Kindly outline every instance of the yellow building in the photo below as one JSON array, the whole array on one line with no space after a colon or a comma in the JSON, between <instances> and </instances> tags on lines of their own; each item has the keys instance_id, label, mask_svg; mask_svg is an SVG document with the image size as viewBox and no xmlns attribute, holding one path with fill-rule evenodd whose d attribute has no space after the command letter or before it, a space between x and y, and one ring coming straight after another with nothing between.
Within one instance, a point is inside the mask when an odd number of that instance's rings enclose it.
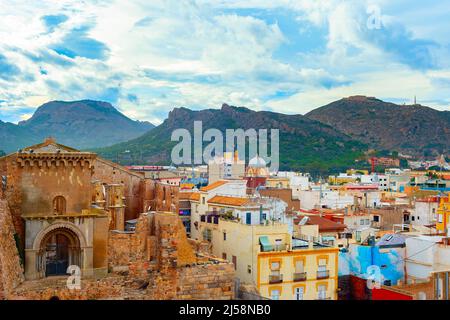
<instances>
[{"instance_id":1,"label":"yellow building","mask_svg":"<svg viewBox=\"0 0 450 320\"><path fill-rule=\"evenodd\" d=\"M338 273L338 248L331 247L316 243L292 238L288 231L288 225L271 221L264 224L251 225L233 220L227 220L223 218L203 219L200 225L204 239L211 242L213 254L234 263L237 277L243 283L252 285L258 289L261 296L271 299L294 300L337 299Z\"/></svg>"},{"instance_id":2,"label":"yellow building","mask_svg":"<svg viewBox=\"0 0 450 320\"><path fill-rule=\"evenodd\" d=\"M450 194L446 197L441 198L437 212L437 219L436 228L439 232L444 233L448 233L449 228L450 214Z\"/></svg>"},{"instance_id":3,"label":"yellow building","mask_svg":"<svg viewBox=\"0 0 450 320\"><path fill-rule=\"evenodd\" d=\"M289 178L282 178L276 177L274 178L267 178L266 181L266 187L273 188L290 188L290 182Z\"/></svg>"}]
</instances>

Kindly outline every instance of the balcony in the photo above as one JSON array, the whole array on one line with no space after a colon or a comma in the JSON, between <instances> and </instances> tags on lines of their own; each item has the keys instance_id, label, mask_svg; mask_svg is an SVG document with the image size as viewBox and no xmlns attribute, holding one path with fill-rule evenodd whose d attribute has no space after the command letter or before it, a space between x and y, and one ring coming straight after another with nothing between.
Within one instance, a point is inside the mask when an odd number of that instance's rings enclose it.
<instances>
[{"instance_id":1,"label":"balcony","mask_svg":"<svg viewBox=\"0 0 450 320\"><path fill-rule=\"evenodd\" d=\"M317 279L325 279L329 278L329 270L324 270L326 271L317 271Z\"/></svg>"},{"instance_id":2,"label":"balcony","mask_svg":"<svg viewBox=\"0 0 450 320\"><path fill-rule=\"evenodd\" d=\"M269 275L269 283L271 284L282 283L283 281L283 275Z\"/></svg>"},{"instance_id":3,"label":"balcony","mask_svg":"<svg viewBox=\"0 0 450 320\"><path fill-rule=\"evenodd\" d=\"M218 224L219 220L219 215L201 215L200 217L200 221L205 223Z\"/></svg>"},{"instance_id":4,"label":"balcony","mask_svg":"<svg viewBox=\"0 0 450 320\"><path fill-rule=\"evenodd\" d=\"M295 282L302 281L306 281L307 279L307 274L306 272L303 272L299 273L294 273L293 276L293 281Z\"/></svg>"}]
</instances>

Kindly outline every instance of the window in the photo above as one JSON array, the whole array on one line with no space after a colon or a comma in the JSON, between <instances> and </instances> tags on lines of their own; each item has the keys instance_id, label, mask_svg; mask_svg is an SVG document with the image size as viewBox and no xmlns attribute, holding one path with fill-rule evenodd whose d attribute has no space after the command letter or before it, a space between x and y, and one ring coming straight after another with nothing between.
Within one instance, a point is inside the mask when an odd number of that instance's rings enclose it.
<instances>
[{"instance_id":1,"label":"window","mask_svg":"<svg viewBox=\"0 0 450 320\"><path fill-rule=\"evenodd\" d=\"M223 232L223 240L226 241L227 237L225 236L227 236L226 232Z\"/></svg>"},{"instance_id":2,"label":"window","mask_svg":"<svg viewBox=\"0 0 450 320\"><path fill-rule=\"evenodd\" d=\"M327 288L326 285L319 285L318 288L318 299L322 300L326 299Z\"/></svg>"},{"instance_id":3,"label":"window","mask_svg":"<svg viewBox=\"0 0 450 320\"><path fill-rule=\"evenodd\" d=\"M251 274L251 266L249 265L248 264L247 269L248 274Z\"/></svg>"},{"instance_id":4,"label":"window","mask_svg":"<svg viewBox=\"0 0 450 320\"><path fill-rule=\"evenodd\" d=\"M441 223L443 222L443 214L438 214L438 222Z\"/></svg>"},{"instance_id":5,"label":"window","mask_svg":"<svg viewBox=\"0 0 450 320\"><path fill-rule=\"evenodd\" d=\"M298 287L296 288L295 289L294 296L295 300L303 300L304 298L304 287Z\"/></svg>"},{"instance_id":6,"label":"window","mask_svg":"<svg viewBox=\"0 0 450 320\"><path fill-rule=\"evenodd\" d=\"M203 240L210 242L211 242L212 238L212 231L209 229L204 229L203 234Z\"/></svg>"},{"instance_id":7,"label":"window","mask_svg":"<svg viewBox=\"0 0 450 320\"><path fill-rule=\"evenodd\" d=\"M365 220L366 225L370 225L370 220L368 219Z\"/></svg>"},{"instance_id":8,"label":"window","mask_svg":"<svg viewBox=\"0 0 450 320\"><path fill-rule=\"evenodd\" d=\"M222 259L227 260L227 254L226 253L222 253Z\"/></svg>"},{"instance_id":9,"label":"window","mask_svg":"<svg viewBox=\"0 0 450 320\"><path fill-rule=\"evenodd\" d=\"M234 265L235 270L237 270L237 257L233 255L232 258L232 262Z\"/></svg>"},{"instance_id":10,"label":"window","mask_svg":"<svg viewBox=\"0 0 450 320\"><path fill-rule=\"evenodd\" d=\"M271 262L270 267L272 271L278 271L279 273L280 269L280 262L278 261L274 261L276 262Z\"/></svg>"},{"instance_id":11,"label":"window","mask_svg":"<svg viewBox=\"0 0 450 320\"><path fill-rule=\"evenodd\" d=\"M271 290L271 291L270 295L272 300L279 300L280 296L280 290Z\"/></svg>"},{"instance_id":12,"label":"window","mask_svg":"<svg viewBox=\"0 0 450 320\"><path fill-rule=\"evenodd\" d=\"M364 225L364 219L361 219L360 221L360 225Z\"/></svg>"},{"instance_id":13,"label":"window","mask_svg":"<svg viewBox=\"0 0 450 320\"><path fill-rule=\"evenodd\" d=\"M58 196L54 198L53 203L54 213L60 215L62 215L66 213L66 201L64 197L62 196Z\"/></svg>"},{"instance_id":14,"label":"window","mask_svg":"<svg viewBox=\"0 0 450 320\"><path fill-rule=\"evenodd\" d=\"M202 204L205 204L205 197L202 197Z\"/></svg>"},{"instance_id":15,"label":"window","mask_svg":"<svg viewBox=\"0 0 450 320\"><path fill-rule=\"evenodd\" d=\"M380 218L378 215L374 215L376 216L373 216L373 221L375 222L379 222Z\"/></svg>"},{"instance_id":16,"label":"window","mask_svg":"<svg viewBox=\"0 0 450 320\"><path fill-rule=\"evenodd\" d=\"M411 220L414 221L415 221L415 216L411 216Z\"/></svg>"},{"instance_id":17,"label":"window","mask_svg":"<svg viewBox=\"0 0 450 320\"><path fill-rule=\"evenodd\" d=\"M327 264L326 259L320 259L319 262L318 270L319 272L326 271L327 269Z\"/></svg>"},{"instance_id":18,"label":"window","mask_svg":"<svg viewBox=\"0 0 450 320\"><path fill-rule=\"evenodd\" d=\"M298 260L296 261L295 262L295 273L303 273L304 271L304 264L303 260Z\"/></svg>"}]
</instances>

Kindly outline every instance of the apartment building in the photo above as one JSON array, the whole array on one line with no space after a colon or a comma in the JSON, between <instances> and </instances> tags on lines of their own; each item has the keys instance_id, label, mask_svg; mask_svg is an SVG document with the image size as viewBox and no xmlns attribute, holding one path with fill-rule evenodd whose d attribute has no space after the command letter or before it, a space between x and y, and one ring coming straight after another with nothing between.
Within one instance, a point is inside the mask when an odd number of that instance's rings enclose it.
<instances>
[{"instance_id":1,"label":"apartment building","mask_svg":"<svg viewBox=\"0 0 450 320\"><path fill-rule=\"evenodd\" d=\"M294 300L337 299L338 252L338 248L325 245L317 242L298 239L293 239L289 232L287 224L272 221L255 224L248 224L241 221L221 217L206 219L200 223L202 229L211 230L206 233L211 244L213 254L234 263L237 276L241 282L255 286L261 296L275 300Z\"/></svg>"}]
</instances>

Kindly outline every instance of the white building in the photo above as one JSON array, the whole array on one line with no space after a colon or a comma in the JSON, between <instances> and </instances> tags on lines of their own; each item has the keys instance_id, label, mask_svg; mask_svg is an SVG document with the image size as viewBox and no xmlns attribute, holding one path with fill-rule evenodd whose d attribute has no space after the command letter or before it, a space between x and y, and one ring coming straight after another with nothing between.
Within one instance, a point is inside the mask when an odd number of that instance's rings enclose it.
<instances>
[{"instance_id":1,"label":"white building","mask_svg":"<svg viewBox=\"0 0 450 320\"><path fill-rule=\"evenodd\" d=\"M239 159L237 151L233 153L231 152L225 152L222 157L216 157L208 162L208 173L209 185L219 180L224 179L242 179L245 175L245 161L240 159Z\"/></svg>"},{"instance_id":2,"label":"white building","mask_svg":"<svg viewBox=\"0 0 450 320\"><path fill-rule=\"evenodd\" d=\"M438 197L430 197L425 199L417 199L415 202L415 207L411 214L410 219L411 224L416 225L422 225L426 226L431 225L436 223L437 219L437 210L439 206Z\"/></svg>"},{"instance_id":3,"label":"white building","mask_svg":"<svg viewBox=\"0 0 450 320\"><path fill-rule=\"evenodd\" d=\"M201 188L198 192L194 192L190 198L191 204L191 238L195 239L199 239L199 229L200 215L206 213L208 210L208 200L217 195L231 196L238 197L246 197L246 180L219 180L205 187Z\"/></svg>"},{"instance_id":4,"label":"white building","mask_svg":"<svg viewBox=\"0 0 450 320\"><path fill-rule=\"evenodd\" d=\"M440 236L428 236L421 235L421 236L406 238L406 279L407 283L411 283L414 281L424 282L429 280L432 272L441 271L450 271L450 246L445 244L440 243L444 237Z\"/></svg>"},{"instance_id":5,"label":"white building","mask_svg":"<svg viewBox=\"0 0 450 320\"><path fill-rule=\"evenodd\" d=\"M310 186L310 176L307 174L297 173L299 172L279 171L276 176L282 178L289 178L289 184L291 188L291 189L302 190L308 190Z\"/></svg>"}]
</instances>

